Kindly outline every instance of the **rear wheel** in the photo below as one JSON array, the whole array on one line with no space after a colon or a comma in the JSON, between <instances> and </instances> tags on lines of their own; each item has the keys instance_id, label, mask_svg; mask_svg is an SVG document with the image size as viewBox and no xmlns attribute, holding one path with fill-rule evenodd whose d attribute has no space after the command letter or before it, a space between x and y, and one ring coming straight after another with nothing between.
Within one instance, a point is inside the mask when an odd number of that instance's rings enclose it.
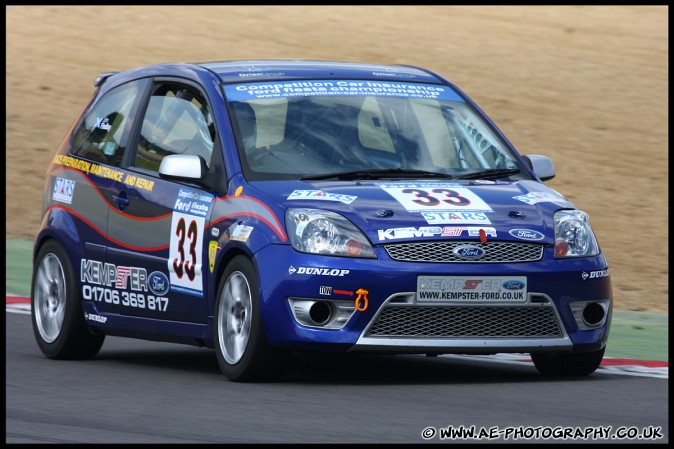
<instances>
[{"instance_id":1,"label":"rear wheel","mask_svg":"<svg viewBox=\"0 0 674 449\"><path fill-rule=\"evenodd\" d=\"M220 369L230 380L244 382L267 381L277 380L283 373L288 355L287 351L269 347L266 341L261 320L257 277L252 263L245 256L237 256L228 265L220 281L215 309L214 343Z\"/></svg>"},{"instance_id":2,"label":"rear wheel","mask_svg":"<svg viewBox=\"0 0 674 449\"><path fill-rule=\"evenodd\" d=\"M76 279L70 262L64 250L55 241L48 241L39 251L34 265L31 289L32 305L31 312L34 334L40 350L48 357L54 359L84 359L93 357L99 352L104 340L104 335L96 335L91 332L85 323L81 300L76 288Z\"/></svg>"},{"instance_id":3,"label":"rear wheel","mask_svg":"<svg viewBox=\"0 0 674 449\"><path fill-rule=\"evenodd\" d=\"M605 347L600 350L591 352L575 353L532 353L531 356L533 363L540 373L546 376L582 376L592 374L599 367L604 355Z\"/></svg>"}]
</instances>

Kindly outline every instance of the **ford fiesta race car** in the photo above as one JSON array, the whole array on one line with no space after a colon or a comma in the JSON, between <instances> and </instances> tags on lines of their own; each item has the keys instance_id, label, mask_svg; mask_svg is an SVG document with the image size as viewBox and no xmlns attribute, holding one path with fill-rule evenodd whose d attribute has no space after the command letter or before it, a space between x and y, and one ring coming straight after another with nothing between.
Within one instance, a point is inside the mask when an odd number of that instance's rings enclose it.
<instances>
[{"instance_id":1,"label":"ford fiesta race car","mask_svg":"<svg viewBox=\"0 0 674 449\"><path fill-rule=\"evenodd\" d=\"M584 212L542 182L556 176L551 159L540 155L521 156L469 97L441 76L417 67L354 63L256 60L187 64L165 64L99 75L93 98L69 130L49 168L43 198L43 219L35 244L32 295L32 324L39 348L50 359L81 359L96 356L107 334L213 347L222 372L233 381L277 380L292 350L438 354L530 353L537 369L545 375L586 375L595 371L602 360L611 321L612 293L607 264Z\"/></svg>"}]
</instances>

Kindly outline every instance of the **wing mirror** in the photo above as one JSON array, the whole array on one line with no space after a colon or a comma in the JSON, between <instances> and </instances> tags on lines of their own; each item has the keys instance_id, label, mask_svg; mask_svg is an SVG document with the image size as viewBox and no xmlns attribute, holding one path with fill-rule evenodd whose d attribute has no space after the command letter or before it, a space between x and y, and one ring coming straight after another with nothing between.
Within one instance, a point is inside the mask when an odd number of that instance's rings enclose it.
<instances>
[{"instance_id":1,"label":"wing mirror","mask_svg":"<svg viewBox=\"0 0 674 449\"><path fill-rule=\"evenodd\" d=\"M204 180L208 171L206 163L202 157L197 155L168 155L162 159L158 172L161 177L184 179L191 180Z\"/></svg>"},{"instance_id":2,"label":"wing mirror","mask_svg":"<svg viewBox=\"0 0 674 449\"><path fill-rule=\"evenodd\" d=\"M541 155L525 155L524 158L529 165L532 169L534 173L541 181L545 181L554 178L556 174L553 162L549 157Z\"/></svg>"}]
</instances>

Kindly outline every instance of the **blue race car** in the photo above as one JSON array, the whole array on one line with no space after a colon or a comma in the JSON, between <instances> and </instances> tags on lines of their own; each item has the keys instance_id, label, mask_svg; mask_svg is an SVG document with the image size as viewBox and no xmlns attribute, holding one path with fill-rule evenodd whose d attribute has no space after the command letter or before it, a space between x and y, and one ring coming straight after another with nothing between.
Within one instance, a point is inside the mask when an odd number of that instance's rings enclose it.
<instances>
[{"instance_id":1,"label":"blue race car","mask_svg":"<svg viewBox=\"0 0 674 449\"><path fill-rule=\"evenodd\" d=\"M39 348L50 359L81 359L96 356L107 334L214 347L221 371L233 381L273 380L282 375L292 350L438 354L530 353L536 367L543 375L588 375L597 369L603 357L612 314L612 295L608 265L589 224L588 215L543 182L556 176L551 159L540 155L521 156L468 96L440 75L412 66L318 61L251 60L186 64L164 64L99 75L93 98L68 131L49 168L43 198L43 221L35 242L32 294L32 324Z\"/></svg>"}]
</instances>

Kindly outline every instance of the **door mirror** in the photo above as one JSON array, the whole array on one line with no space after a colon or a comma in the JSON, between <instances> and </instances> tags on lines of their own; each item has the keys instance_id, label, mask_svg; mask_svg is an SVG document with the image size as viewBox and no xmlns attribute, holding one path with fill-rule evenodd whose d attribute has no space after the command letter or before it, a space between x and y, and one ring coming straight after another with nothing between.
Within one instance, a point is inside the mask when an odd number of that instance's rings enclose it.
<instances>
[{"instance_id":1,"label":"door mirror","mask_svg":"<svg viewBox=\"0 0 674 449\"><path fill-rule=\"evenodd\" d=\"M534 173L541 181L545 181L554 178L556 174L553 162L549 157L541 155L525 155L524 159L528 162Z\"/></svg>"},{"instance_id":2,"label":"door mirror","mask_svg":"<svg viewBox=\"0 0 674 449\"><path fill-rule=\"evenodd\" d=\"M204 180L208 170L206 163L201 156L193 155L168 155L162 159L158 172L161 177L174 178L192 180Z\"/></svg>"}]
</instances>

